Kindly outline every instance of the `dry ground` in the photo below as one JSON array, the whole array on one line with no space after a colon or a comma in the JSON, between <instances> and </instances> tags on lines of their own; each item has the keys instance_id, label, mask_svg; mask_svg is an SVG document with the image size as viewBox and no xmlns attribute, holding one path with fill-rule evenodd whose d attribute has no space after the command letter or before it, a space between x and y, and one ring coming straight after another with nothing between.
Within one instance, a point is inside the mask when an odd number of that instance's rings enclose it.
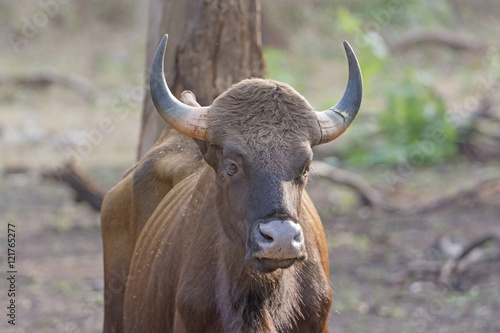
<instances>
[{"instance_id":1,"label":"dry ground","mask_svg":"<svg viewBox=\"0 0 500 333\"><path fill-rule=\"evenodd\" d=\"M74 204L70 189L42 178L40 173L52 169L69 157L76 157L100 183L109 188L118 182L122 173L134 163L139 128L147 15L145 5L134 6L134 16L127 12L126 1L106 7L109 2L95 1L90 5L75 1L66 3L16 52L7 41L6 31L22 32L24 19L32 20L40 9L36 3L0 3L0 23L4 39L0 51L0 78L16 75L31 75L49 70L79 75L89 80L96 90L96 97L89 101L73 90L56 85L42 89L20 86L0 85L0 248L0 332L100 332L103 318L102 251L98 215L84 204ZM407 215L389 214L361 207L355 195L346 189L316 178L308 187L323 219L330 247L331 279L335 298L329 321L330 330L337 333L366 332L382 333L391 332L500 332L500 269L498 261L474 265L461 280L462 291L450 291L438 284L435 272L412 268L416 263L427 259L440 266L446 261L434 243L443 236L455 242L466 243L484 234L498 230L500 223L500 199L485 192L478 198L461 201L451 207L423 215ZM473 164L461 161L429 169L417 169L407 175L394 191L389 190L383 176L388 170L355 170L376 187L396 200L410 204L455 190L484 174L498 173L499 163ZM16 231L16 296L17 314L15 327L7 325L7 223L15 224ZM329 61L326 71L317 63L313 72L321 74L321 79L306 81L309 91L300 91L307 97L325 95L326 90L341 93L345 82L330 82L328 72L335 68L345 71L344 59ZM474 93L470 89L483 76L467 74L467 81L450 74L444 78L446 89L462 99ZM378 101L364 100L363 112L373 112L372 104ZM366 86L367 96L375 96L377 87Z\"/></svg>"},{"instance_id":2,"label":"dry ground","mask_svg":"<svg viewBox=\"0 0 500 333\"><path fill-rule=\"evenodd\" d=\"M461 280L464 291L451 291L438 284L435 274L422 270L412 271L409 266L418 259L431 258L441 266L445 261L433 248L435 241L443 234L455 241L468 241L499 228L500 204L496 197L465 201L444 210L420 216L387 214L359 207L355 196L346 190L317 178L309 188L323 219L330 247L331 277L335 298L328 324L334 332L500 332L500 323L497 318L500 308L500 269L498 261L474 265ZM5 242L6 223L13 223L16 227L17 308L16 329L7 326L5 316L0 325L9 332L99 332L103 321L102 270L102 250L98 215L84 204L74 205L71 190L56 183L42 180L37 173L9 175L0 178L0 219L2 223L2 250L0 260L2 271L6 270ZM432 194L442 187L465 176L471 172L467 167L448 166L441 169L416 174L407 187L400 190L400 198L414 196L420 201L423 195L414 195L418 188L425 194ZM121 169L91 169L97 180L109 186L119 178L125 166ZM7 287L6 279L1 279L0 286L3 295ZM434 183L433 188L428 188L427 183Z\"/></svg>"}]
</instances>

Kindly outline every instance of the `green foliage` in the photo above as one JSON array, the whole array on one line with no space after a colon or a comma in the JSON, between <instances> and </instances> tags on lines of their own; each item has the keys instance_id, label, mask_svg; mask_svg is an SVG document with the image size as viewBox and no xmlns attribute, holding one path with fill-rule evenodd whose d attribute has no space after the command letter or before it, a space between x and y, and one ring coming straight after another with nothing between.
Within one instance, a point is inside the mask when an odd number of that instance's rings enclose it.
<instances>
[{"instance_id":1,"label":"green foliage","mask_svg":"<svg viewBox=\"0 0 500 333\"><path fill-rule=\"evenodd\" d=\"M292 56L290 56L290 52L270 47L265 47L263 51L266 63L267 71L266 77L289 84L295 89L300 92L305 90L307 86L306 81L302 79L307 76L313 65L302 60L307 56L314 63L313 57L315 56L307 52L298 52Z\"/></svg>"},{"instance_id":2,"label":"green foliage","mask_svg":"<svg viewBox=\"0 0 500 333\"><path fill-rule=\"evenodd\" d=\"M412 10L419 6L418 11L425 11L436 5L427 2L423 3L401 2L395 7L391 1L379 0L370 5L366 5L355 15L344 7L337 7L336 12L336 25L338 30L353 36L357 54L362 69L365 86L372 88L366 89L365 98L367 94L375 94L375 98L385 101L383 109L374 111L375 123L358 122L350 130L353 134L347 144L341 151L341 155L348 163L367 166L381 164L392 165L402 162L409 163L416 166L436 164L456 155L457 130L447 121L445 103L440 97L434 94L430 84L432 80L426 73L399 67L399 72L394 70L387 46L380 34L382 28L390 23L392 28L401 27L410 24L403 18L413 16ZM438 10L443 13L449 12L448 8L443 5ZM430 15L426 20L425 24L430 25L434 23Z\"/></svg>"},{"instance_id":3,"label":"green foliage","mask_svg":"<svg viewBox=\"0 0 500 333\"><path fill-rule=\"evenodd\" d=\"M275 80L284 82L289 84L293 86L297 83L293 74L293 67L290 63L290 59L288 59L285 51L270 47L265 47L263 51L266 63L267 71L267 77L271 78Z\"/></svg>"},{"instance_id":4,"label":"green foliage","mask_svg":"<svg viewBox=\"0 0 500 333\"><path fill-rule=\"evenodd\" d=\"M456 146L457 130L448 122L445 103L434 91L431 85L432 77L423 69L414 70L415 64L410 61L398 63L398 58L391 57L386 40L397 40L402 31L432 28L453 22L453 11L448 2L375 0L371 2L356 0L348 2L339 2L331 0L314 1L315 8L304 9L301 13L304 22L314 22L314 28L307 26L301 31L307 38L294 38L289 51L283 51L267 48L265 54L269 77L289 83L299 91L305 91L314 81L319 88L326 85L317 83L322 73L313 77L314 65L337 58L339 62L344 60L341 49L328 47L328 43L317 42L334 37L348 40L355 50L362 69L365 88L363 109L354 125L349 130L349 138L341 148L340 155L347 163L368 166L383 164L389 166L403 162L416 166L437 164L452 158L458 154ZM321 107L329 107L339 100L337 96L322 92L317 94ZM303 94L310 97L311 89ZM296 40L304 40L301 45ZM318 40L312 40L313 34Z\"/></svg>"},{"instance_id":5,"label":"green foliage","mask_svg":"<svg viewBox=\"0 0 500 333\"><path fill-rule=\"evenodd\" d=\"M445 104L442 99L434 94L427 77L408 70L401 83L394 84L387 94L385 108L375 113L377 127L374 131L366 127L360 129L353 135L354 139L351 144L342 151L342 156L350 163L359 165L394 164L402 162L406 162L415 166L436 164L456 155L457 151L456 147L457 131L447 120Z\"/></svg>"},{"instance_id":6,"label":"green foliage","mask_svg":"<svg viewBox=\"0 0 500 333\"><path fill-rule=\"evenodd\" d=\"M344 7L338 7L336 14L336 22L338 29L347 33L355 33L359 31L361 24L361 19L358 17L352 14L349 10Z\"/></svg>"}]
</instances>

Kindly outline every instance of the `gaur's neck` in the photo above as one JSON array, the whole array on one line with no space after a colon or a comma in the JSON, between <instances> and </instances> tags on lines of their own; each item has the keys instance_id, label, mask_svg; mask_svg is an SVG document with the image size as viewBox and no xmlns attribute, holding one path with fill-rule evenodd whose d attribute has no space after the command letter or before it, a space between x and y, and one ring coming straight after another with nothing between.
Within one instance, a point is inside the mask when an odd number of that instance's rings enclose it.
<instances>
[{"instance_id":1,"label":"gaur's neck","mask_svg":"<svg viewBox=\"0 0 500 333\"><path fill-rule=\"evenodd\" d=\"M282 332L291 331L296 320L301 317L300 306L297 302L300 297L300 283L298 279L300 267L293 266L285 270L279 269L272 273L264 274L249 268L243 257L236 260L234 253L226 252L219 261L217 291L217 307L222 319L223 325L228 332Z\"/></svg>"},{"instance_id":2,"label":"gaur's neck","mask_svg":"<svg viewBox=\"0 0 500 333\"><path fill-rule=\"evenodd\" d=\"M263 333L286 332L291 331L297 320L303 317L298 300L302 299L300 294L301 288L299 278L302 267L300 262L287 269L278 269L271 273L262 273L252 268L245 258L246 250L246 237L244 225L240 219L245 219L225 206L226 202L221 198L218 186L214 184L211 189L215 195L216 200L215 213L219 230L216 231L219 236L218 249L216 296L217 307L225 332L248 332ZM221 220L225 218L233 220Z\"/></svg>"}]
</instances>

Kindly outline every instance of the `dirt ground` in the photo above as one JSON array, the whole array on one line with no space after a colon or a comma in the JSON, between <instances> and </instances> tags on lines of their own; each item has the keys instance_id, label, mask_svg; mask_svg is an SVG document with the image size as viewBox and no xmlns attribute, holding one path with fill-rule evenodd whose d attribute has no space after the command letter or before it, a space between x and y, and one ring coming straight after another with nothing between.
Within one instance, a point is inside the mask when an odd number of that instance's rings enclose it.
<instances>
[{"instance_id":1,"label":"dirt ground","mask_svg":"<svg viewBox=\"0 0 500 333\"><path fill-rule=\"evenodd\" d=\"M497 197L486 196L460 202L451 207L424 215L387 214L368 208L362 208L354 194L348 190L318 178L308 188L323 218L330 249L331 281L334 292L334 303L328 321L332 332L500 332L500 269L499 260L474 264L460 279L461 291L448 289L437 282L437 273L429 268L415 268L417 263L427 260L440 267L445 263L445 257L436 246L436 241L444 235L454 242L465 243L487 233L499 230L500 204ZM85 204L74 204L72 190L57 183L43 179L35 172L24 174L7 174L0 179L0 217L3 227L0 263L4 272L6 265L6 223L14 224L16 231L16 327L7 326L5 316L0 325L2 332L100 332L103 319L102 249L98 215ZM404 188L398 190L397 198L414 201L426 199L425 195L446 184L457 182L459 187L465 183L458 180L479 170L489 172L498 166L475 166L475 171L466 166L449 165L438 169L416 173ZM91 169L92 174L102 183L109 187L121 176L123 169ZM7 280L2 278L0 285L3 295L8 288Z\"/></svg>"},{"instance_id":2,"label":"dirt ground","mask_svg":"<svg viewBox=\"0 0 500 333\"><path fill-rule=\"evenodd\" d=\"M45 24L34 31L20 45L9 43L7 32L22 35L27 21L33 23L41 9L37 2L0 2L0 26L3 39L0 50L0 306L0 332L101 332L103 319L103 270L99 215L83 203L75 204L74 193L67 187L42 177L43 172L52 171L68 158L76 158L105 189L112 187L135 160L143 92L144 55L147 23L147 2L121 1L67 1L61 4ZM371 332L375 333L430 332L445 333L500 332L500 268L499 259L472 264L457 281L457 289L449 289L438 283L438 271L447 261L446 249L456 249L500 228L500 202L498 189L486 189L474 197L426 214L404 214L386 213L362 206L356 195L348 189L317 177L307 186L323 220L329 244L331 280L334 300L329 319L330 331L336 333ZM350 170L362 176L376 189L397 201L411 206L457 190L472 183L481 176L499 174L500 162L475 163L459 160L435 167L406 170L400 182L393 188L386 183L386 173L398 173L397 169L362 169ZM444 75L433 73L442 80L446 100L460 103L474 96L489 67L480 65L458 74L453 69L480 62L473 57L456 58L449 55ZM344 80L332 81L330 71L337 68L345 75L345 59L329 59L305 68L312 76L301 81L309 88L299 91L311 100L334 92L340 96L345 84ZM80 90L60 84L41 86L10 85L1 80L14 77L30 77L51 71L86 79L94 89L91 99L82 95ZM10 280L8 246L13 240L8 234L9 224L15 228L15 286L16 326L8 325ZM372 114L380 103L377 86L365 86L366 95L361 113ZM498 248L498 244L491 242L482 247L483 251ZM312 41L306 30L297 40ZM331 45L340 45L340 36L332 36ZM493 27L487 33L494 34L499 28ZM341 140L349 140L349 130Z\"/></svg>"}]
</instances>

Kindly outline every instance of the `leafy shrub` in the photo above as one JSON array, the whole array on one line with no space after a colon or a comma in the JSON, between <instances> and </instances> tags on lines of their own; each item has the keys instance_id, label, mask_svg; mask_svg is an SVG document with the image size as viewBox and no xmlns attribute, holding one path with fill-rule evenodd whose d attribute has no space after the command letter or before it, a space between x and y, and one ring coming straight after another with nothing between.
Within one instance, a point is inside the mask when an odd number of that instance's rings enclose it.
<instances>
[{"instance_id":1,"label":"leafy shrub","mask_svg":"<svg viewBox=\"0 0 500 333\"><path fill-rule=\"evenodd\" d=\"M395 71L388 49L379 31L366 29L362 22L369 22L382 25L390 22L380 22L381 17L392 21L411 15L411 9L414 5L402 4L397 15L387 16L387 0L378 0L376 7L367 6L363 19L343 7L336 8L337 28L345 33L354 35L354 41L358 41L357 55L362 68L365 85L365 98L375 97L384 101L385 106L380 110L370 110L375 121L366 121L366 115L364 121L358 121L350 130L353 134L341 151L341 156L350 164L369 166L380 164L393 165L400 163L409 163L415 166L436 164L457 155L457 130L448 122L445 103L441 98L434 93L431 84L432 78L423 71L405 69L403 64ZM405 25L401 22L395 26Z\"/></svg>"},{"instance_id":2,"label":"leafy shrub","mask_svg":"<svg viewBox=\"0 0 500 333\"><path fill-rule=\"evenodd\" d=\"M362 125L351 138L351 142L340 154L349 163L360 165L395 164L404 161L408 162L415 166L435 164L457 155L457 130L447 120L446 108L443 100L434 93L427 80L414 71L408 71L401 83L394 84L387 92L385 108L375 113L377 128L372 128Z\"/></svg>"},{"instance_id":3,"label":"leafy shrub","mask_svg":"<svg viewBox=\"0 0 500 333\"><path fill-rule=\"evenodd\" d=\"M394 35L413 26L436 26L438 17L446 17L450 10L447 5L439 5L432 3L401 2L394 8L391 0L376 0L373 4L356 0L343 6L332 0L326 0L315 3L318 7L314 12L315 18L309 17L306 21L310 22L314 20L316 30L327 38L331 38L332 34L350 41L355 50L362 69L365 88L363 109L354 125L349 130L349 137L340 148L340 157L349 164L368 166L384 164L388 166L404 162L415 166L436 164L456 156L458 152L456 147L457 131L447 119L446 107L444 101L434 93L431 84L432 79L425 71L412 69L411 65L399 63L392 57L383 37L384 32ZM314 82L318 83L318 77L311 77L317 63L330 62L335 58L344 63L345 57L340 48L329 48L324 45L311 51L310 44L299 45L295 39L289 45L295 49L285 51L266 47L264 51L269 77L289 83L299 91L303 91ZM338 101L337 97L324 92L319 109L323 109L329 107ZM414 15L417 9L421 12L429 12L429 15ZM431 7L438 11L441 16L432 14ZM315 92L310 90L305 95L310 97ZM310 15L309 11L303 11L303 15ZM304 31L312 28L308 27Z\"/></svg>"}]
</instances>

